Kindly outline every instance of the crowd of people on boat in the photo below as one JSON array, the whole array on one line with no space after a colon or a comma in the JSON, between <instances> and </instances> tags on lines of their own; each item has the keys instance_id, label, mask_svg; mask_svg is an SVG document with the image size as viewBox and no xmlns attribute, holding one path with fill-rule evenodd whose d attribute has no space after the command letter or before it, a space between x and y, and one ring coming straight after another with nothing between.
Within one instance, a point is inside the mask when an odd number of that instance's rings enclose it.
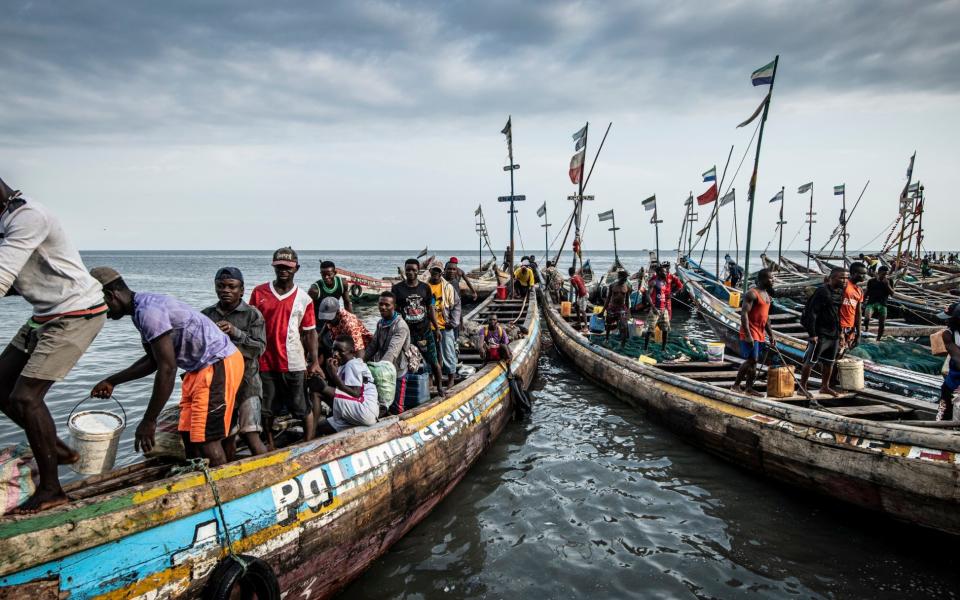
<instances>
[{"instance_id":1,"label":"crowd of people on boat","mask_svg":"<svg viewBox=\"0 0 960 600\"><path fill-rule=\"evenodd\" d=\"M107 318L118 320L129 316L145 354L124 369L103 378L90 390L93 397L110 398L117 386L153 375L152 392L135 434L135 449L148 454L155 449L158 418L174 392L178 372L183 372L177 426L188 457L204 458L214 467L235 458L238 436L255 456L275 448L274 421L283 416L301 424L303 441L357 426L372 425L385 416L401 414L429 396L428 377L441 398L456 381L462 313L461 280L474 301L478 296L454 256L445 265L429 264L429 277L421 280L421 263L413 257L404 263L404 278L379 295L377 328L371 333L355 314L347 288L331 260L320 262L320 277L306 291L295 283L301 266L297 252L285 246L272 254L273 280L256 285L247 296L245 277L239 268L227 265L213 273L213 293L218 301L200 310L169 295L132 289L120 272L108 265L87 270L56 216L44 206L0 181L0 296L19 295L32 305L33 314L0 355L0 410L25 431L40 477L34 494L15 510L30 514L68 501L58 479L58 465L75 463L80 456L61 440L44 398L53 383L64 378L96 338ZM484 360L510 360L510 338L493 313L478 334L477 345ZM517 294L530 293L532 267L524 263L517 269ZM421 394L412 400L406 382L416 372Z\"/></svg>"}]
</instances>

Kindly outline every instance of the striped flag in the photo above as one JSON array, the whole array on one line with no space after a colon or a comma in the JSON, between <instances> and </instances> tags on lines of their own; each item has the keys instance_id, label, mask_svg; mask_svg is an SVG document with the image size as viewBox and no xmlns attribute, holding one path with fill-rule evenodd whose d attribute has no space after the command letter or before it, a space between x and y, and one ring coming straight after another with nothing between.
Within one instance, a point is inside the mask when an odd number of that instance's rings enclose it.
<instances>
[{"instance_id":1,"label":"striped flag","mask_svg":"<svg viewBox=\"0 0 960 600\"><path fill-rule=\"evenodd\" d=\"M716 181L716 166L707 171L702 174L703 182L707 182Z\"/></svg>"},{"instance_id":2,"label":"striped flag","mask_svg":"<svg viewBox=\"0 0 960 600\"><path fill-rule=\"evenodd\" d=\"M912 172L913 170L916 153L915 151L914 154L911 156L909 165L907 171L906 176L908 180L912 177Z\"/></svg>"},{"instance_id":3,"label":"striped flag","mask_svg":"<svg viewBox=\"0 0 960 600\"><path fill-rule=\"evenodd\" d=\"M612 209L598 214L598 221L603 221L612 220L614 217L614 210Z\"/></svg>"},{"instance_id":4,"label":"striped flag","mask_svg":"<svg viewBox=\"0 0 960 600\"><path fill-rule=\"evenodd\" d=\"M538 208L537 213L536 213L538 217L543 217L546 213L546 203L544 202L542 206Z\"/></svg>"},{"instance_id":5,"label":"striped flag","mask_svg":"<svg viewBox=\"0 0 960 600\"><path fill-rule=\"evenodd\" d=\"M754 71L751 76L752 84L756 86L760 85L771 84L773 79L774 67L776 61L773 61Z\"/></svg>"},{"instance_id":6,"label":"striped flag","mask_svg":"<svg viewBox=\"0 0 960 600\"><path fill-rule=\"evenodd\" d=\"M734 201L735 199L735 187L726 194L720 199L720 206L723 206Z\"/></svg>"},{"instance_id":7,"label":"striped flag","mask_svg":"<svg viewBox=\"0 0 960 600\"><path fill-rule=\"evenodd\" d=\"M642 205L646 211L656 210L656 196L654 195L642 201Z\"/></svg>"},{"instance_id":8,"label":"striped flag","mask_svg":"<svg viewBox=\"0 0 960 600\"><path fill-rule=\"evenodd\" d=\"M783 190L780 190L772 199L771 197L770 203L779 202L783 201Z\"/></svg>"},{"instance_id":9,"label":"striped flag","mask_svg":"<svg viewBox=\"0 0 960 600\"><path fill-rule=\"evenodd\" d=\"M805 193L811 190L813 186L813 182L809 182L800 186L796 192L800 194Z\"/></svg>"},{"instance_id":10,"label":"striped flag","mask_svg":"<svg viewBox=\"0 0 960 600\"><path fill-rule=\"evenodd\" d=\"M834 195L844 195L845 193L845 184L841 184L841 185L834 186Z\"/></svg>"},{"instance_id":11,"label":"striped flag","mask_svg":"<svg viewBox=\"0 0 960 600\"><path fill-rule=\"evenodd\" d=\"M570 179L573 184L579 184L582 174L584 161L585 149L583 149L573 155L570 162L569 171L569 175Z\"/></svg>"}]
</instances>

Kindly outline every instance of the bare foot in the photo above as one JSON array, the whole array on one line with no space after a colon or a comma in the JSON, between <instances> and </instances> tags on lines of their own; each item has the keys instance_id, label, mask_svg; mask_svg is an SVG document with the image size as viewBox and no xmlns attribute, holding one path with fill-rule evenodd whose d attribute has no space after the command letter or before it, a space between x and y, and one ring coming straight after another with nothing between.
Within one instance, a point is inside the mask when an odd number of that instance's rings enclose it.
<instances>
[{"instance_id":1,"label":"bare foot","mask_svg":"<svg viewBox=\"0 0 960 600\"><path fill-rule=\"evenodd\" d=\"M832 388L825 386L823 387L822 387L820 391L825 394L829 395L833 397L837 397L840 395L837 391L832 389Z\"/></svg>"},{"instance_id":2,"label":"bare foot","mask_svg":"<svg viewBox=\"0 0 960 600\"><path fill-rule=\"evenodd\" d=\"M747 388L745 391L746 394L751 396L758 397L764 397L763 393L758 392L752 388Z\"/></svg>"},{"instance_id":3,"label":"bare foot","mask_svg":"<svg viewBox=\"0 0 960 600\"><path fill-rule=\"evenodd\" d=\"M743 384L738 382L736 382L732 385L732 389L733 391L742 392L744 388L743 389Z\"/></svg>"},{"instance_id":4,"label":"bare foot","mask_svg":"<svg viewBox=\"0 0 960 600\"><path fill-rule=\"evenodd\" d=\"M58 444L57 447L57 461L58 465L69 465L74 464L80 460L80 456L79 453L65 445L62 446Z\"/></svg>"},{"instance_id":5,"label":"bare foot","mask_svg":"<svg viewBox=\"0 0 960 600\"><path fill-rule=\"evenodd\" d=\"M49 491L37 490L34 494L23 503L8 514L21 515L35 514L66 503L69 501L66 495L60 490L51 492Z\"/></svg>"}]
</instances>

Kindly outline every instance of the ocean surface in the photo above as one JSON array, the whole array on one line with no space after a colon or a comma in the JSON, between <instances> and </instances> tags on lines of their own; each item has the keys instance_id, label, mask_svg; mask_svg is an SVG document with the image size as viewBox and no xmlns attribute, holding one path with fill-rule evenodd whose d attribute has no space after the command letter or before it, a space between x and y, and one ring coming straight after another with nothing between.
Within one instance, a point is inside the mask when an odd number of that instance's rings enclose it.
<instances>
[{"instance_id":1,"label":"ocean surface","mask_svg":"<svg viewBox=\"0 0 960 600\"><path fill-rule=\"evenodd\" d=\"M956 539L908 527L756 476L697 450L582 378L552 350L547 337L534 390L535 411L528 421L512 423L446 500L343 593L350 598L694 598L956 598L960 593L960 557ZM86 266L114 266L134 289L172 294L201 309L215 302L212 277L220 266L238 266L244 273L248 291L271 278L270 252L84 252ZM143 351L130 319L110 322L68 378L53 387L47 399L61 436L67 436L66 419L74 405L87 397L95 382L135 361ZM303 252L298 283L305 287L318 278L320 257L332 259L341 267L371 275L393 275L410 252ZM131 439L150 392L150 379L118 386L116 396L125 409L130 423L122 439L118 465L136 461ZM31 313L21 298L0 301L0 342L6 343ZM674 320L676 333L702 341L714 338L705 323L678 304ZM23 433L0 415L0 447L24 441ZM620 252L621 261L632 270L647 262L647 252ZM480 261L475 251L437 252L443 259L456 254L468 270ZM612 252L587 253L598 273L613 261ZM359 311L370 326L376 321L375 307L368 305ZM117 411L108 401L92 400L83 405ZM674 261L675 253L661 252L661 259ZM704 266L715 266L709 252Z\"/></svg>"}]
</instances>

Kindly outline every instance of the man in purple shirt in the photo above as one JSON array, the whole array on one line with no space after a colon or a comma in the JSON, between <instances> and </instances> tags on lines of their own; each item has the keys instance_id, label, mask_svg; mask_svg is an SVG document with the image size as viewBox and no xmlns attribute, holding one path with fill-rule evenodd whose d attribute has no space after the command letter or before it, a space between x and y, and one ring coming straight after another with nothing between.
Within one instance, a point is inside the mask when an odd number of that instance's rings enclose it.
<instances>
[{"instance_id":1,"label":"man in purple shirt","mask_svg":"<svg viewBox=\"0 0 960 600\"><path fill-rule=\"evenodd\" d=\"M147 453L153 448L157 417L172 393L178 367L186 371L182 384L181 411L178 429L184 439L188 457L200 456L209 460L211 466L219 466L227 461L221 442L229 430L236 394L243 377L244 363L242 355L215 323L192 307L170 296L150 293L136 293L129 288L116 270L108 267L97 267L90 274L102 284L109 318L118 320L129 314L140 335L147 354L129 367L104 379L93 388L91 395L103 398L110 397L116 385L145 377L156 372L152 394L142 420L136 429L135 449Z\"/></svg>"}]
</instances>

